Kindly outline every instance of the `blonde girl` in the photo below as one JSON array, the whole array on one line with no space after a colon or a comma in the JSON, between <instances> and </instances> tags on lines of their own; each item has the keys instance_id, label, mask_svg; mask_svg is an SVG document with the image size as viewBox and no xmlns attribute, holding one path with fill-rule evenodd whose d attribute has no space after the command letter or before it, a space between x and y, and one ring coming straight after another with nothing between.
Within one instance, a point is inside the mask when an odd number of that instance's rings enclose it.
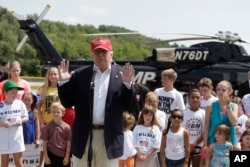
<instances>
[{"instance_id":1,"label":"blonde girl","mask_svg":"<svg viewBox=\"0 0 250 167\"><path fill-rule=\"evenodd\" d=\"M20 77L21 71L21 67L19 62L17 61L13 61L10 63L9 74L9 80L14 81L18 86L23 88L23 90L18 91L18 93L16 97L17 99L22 100L22 96L24 93L25 92L29 92L31 91L31 87L29 82L25 80ZM8 81L6 80L2 82Z\"/></svg>"},{"instance_id":2,"label":"blonde girl","mask_svg":"<svg viewBox=\"0 0 250 167\"><path fill-rule=\"evenodd\" d=\"M59 101L58 91L57 87L57 83L59 78L59 73L58 68L54 67L50 67L47 71L44 81L44 84L39 88L37 92L41 96L41 100L39 104L38 103L38 108L40 112L39 117L40 115L41 126L43 126L48 123L52 120L52 117L50 113L50 107L53 102L55 102Z\"/></svg>"}]
</instances>

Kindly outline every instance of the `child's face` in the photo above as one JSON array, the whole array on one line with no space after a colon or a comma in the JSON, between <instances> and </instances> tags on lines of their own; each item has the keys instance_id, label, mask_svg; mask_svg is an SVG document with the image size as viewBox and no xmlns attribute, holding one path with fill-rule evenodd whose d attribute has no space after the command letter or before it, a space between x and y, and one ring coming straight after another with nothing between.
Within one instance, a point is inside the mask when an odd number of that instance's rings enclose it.
<instances>
[{"instance_id":1,"label":"child's face","mask_svg":"<svg viewBox=\"0 0 250 167\"><path fill-rule=\"evenodd\" d=\"M195 110L199 108L200 107L201 99L201 94L198 92L192 92L189 96L189 102L191 109L195 109Z\"/></svg>"},{"instance_id":2,"label":"child's face","mask_svg":"<svg viewBox=\"0 0 250 167\"><path fill-rule=\"evenodd\" d=\"M168 77L163 75L162 77L161 75L161 78L162 86L167 87L172 86L174 82L173 80Z\"/></svg>"},{"instance_id":3,"label":"child's face","mask_svg":"<svg viewBox=\"0 0 250 167\"><path fill-rule=\"evenodd\" d=\"M28 109L31 105L32 105L33 101L32 97L28 96L30 95L25 95L22 100Z\"/></svg>"},{"instance_id":4,"label":"child's face","mask_svg":"<svg viewBox=\"0 0 250 167\"><path fill-rule=\"evenodd\" d=\"M13 102L16 98L18 91L17 89L11 89L7 91L5 91L5 96L6 100L10 101L8 102Z\"/></svg>"},{"instance_id":5,"label":"child's face","mask_svg":"<svg viewBox=\"0 0 250 167\"><path fill-rule=\"evenodd\" d=\"M226 140L226 135L224 133L217 131L215 133L215 137L216 141L221 142L227 141Z\"/></svg>"},{"instance_id":6,"label":"child's face","mask_svg":"<svg viewBox=\"0 0 250 167\"><path fill-rule=\"evenodd\" d=\"M57 83L57 82L59 78L58 71L56 69L52 69L49 73L49 81L52 83Z\"/></svg>"},{"instance_id":7,"label":"child's face","mask_svg":"<svg viewBox=\"0 0 250 167\"><path fill-rule=\"evenodd\" d=\"M201 94L204 98L209 98L211 94L212 88L210 88L206 86L201 86L200 85L199 90Z\"/></svg>"},{"instance_id":8,"label":"child's face","mask_svg":"<svg viewBox=\"0 0 250 167\"><path fill-rule=\"evenodd\" d=\"M158 105L158 101L147 100L146 99L145 104L151 106L155 109L157 109Z\"/></svg>"},{"instance_id":9,"label":"child's face","mask_svg":"<svg viewBox=\"0 0 250 167\"><path fill-rule=\"evenodd\" d=\"M10 70L11 77L19 77L21 72L21 68L17 66L13 66Z\"/></svg>"},{"instance_id":10,"label":"child's face","mask_svg":"<svg viewBox=\"0 0 250 167\"><path fill-rule=\"evenodd\" d=\"M224 96L230 96L231 93L228 87L228 85L222 83L218 84L218 85L216 89L216 93L219 99L222 99L226 97Z\"/></svg>"},{"instance_id":11,"label":"child's face","mask_svg":"<svg viewBox=\"0 0 250 167\"><path fill-rule=\"evenodd\" d=\"M246 135L242 137L242 142L245 147L250 147L250 135Z\"/></svg>"},{"instance_id":12,"label":"child's face","mask_svg":"<svg viewBox=\"0 0 250 167\"><path fill-rule=\"evenodd\" d=\"M151 125L151 123L153 119L153 114L149 113L147 114L143 114L143 118L145 126L146 125Z\"/></svg>"},{"instance_id":13,"label":"child's face","mask_svg":"<svg viewBox=\"0 0 250 167\"><path fill-rule=\"evenodd\" d=\"M61 121L64 114L62 111L57 108L54 108L51 110L52 118L54 121L55 122L60 122Z\"/></svg>"},{"instance_id":14,"label":"child's face","mask_svg":"<svg viewBox=\"0 0 250 167\"><path fill-rule=\"evenodd\" d=\"M173 112L170 119L172 124L174 125L175 124L180 125L180 124L183 120L183 113L179 111L175 111L174 114Z\"/></svg>"},{"instance_id":15,"label":"child's face","mask_svg":"<svg viewBox=\"0 0 250 167\"><path fill-rule=\"evenodd\" d=\"M245 124L245 128L248 129L250 129L250 121L247 121Z\"/></svg>"}]
</instances>

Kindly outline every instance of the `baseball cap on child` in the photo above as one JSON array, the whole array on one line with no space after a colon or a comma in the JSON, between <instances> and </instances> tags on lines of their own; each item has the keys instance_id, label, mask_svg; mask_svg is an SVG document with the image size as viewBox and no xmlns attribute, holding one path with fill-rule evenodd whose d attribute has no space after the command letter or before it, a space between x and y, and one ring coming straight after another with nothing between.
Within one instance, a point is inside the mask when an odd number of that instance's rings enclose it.
<instances>
[{"instance_id":1,"label":"baseball cap on child","mask_svg":"<svg viewBox=\"0 0 250 167\"><path fill-rule=\"evenodd\" d=\"M3 86L3 90L6 91L11 90L9 89L14 89L15 88L19 90L23 90L23 88L22 87L18 87L16 83L13 81L9 80L5 82Z\"/></svg>"},{"instance_id":2,"label":"baseball cap on child","mask_svg":"<svg viewBox=\"0 0 250 167\"><path fill-rule=\"evenodd\" d=\"M91 47L92 51L93 51L99 48L109 51L113 50L112 49L112 45L109 39L105 39L100 37L101 38L96 39L91 42Z\"/></svg>"}]
</instances>

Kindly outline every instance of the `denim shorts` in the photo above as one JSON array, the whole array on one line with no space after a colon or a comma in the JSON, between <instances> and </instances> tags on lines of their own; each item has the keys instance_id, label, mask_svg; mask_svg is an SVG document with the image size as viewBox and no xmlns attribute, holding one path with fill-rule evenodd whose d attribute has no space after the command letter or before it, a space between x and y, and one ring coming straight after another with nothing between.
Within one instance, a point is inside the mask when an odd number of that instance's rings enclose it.
<instances>
[{"instance_id":1,"label":"denim shorts","mask_svg":"<svg viewBox=\"0 0 250 167\"><path fill-rule=\"evenodd\" d=\"M166 158L165 159L167 166L168 167L182 167L183 164L185 160L185 158L184 158L177 160L173 160Z\"/></svg>"}]
</instances>

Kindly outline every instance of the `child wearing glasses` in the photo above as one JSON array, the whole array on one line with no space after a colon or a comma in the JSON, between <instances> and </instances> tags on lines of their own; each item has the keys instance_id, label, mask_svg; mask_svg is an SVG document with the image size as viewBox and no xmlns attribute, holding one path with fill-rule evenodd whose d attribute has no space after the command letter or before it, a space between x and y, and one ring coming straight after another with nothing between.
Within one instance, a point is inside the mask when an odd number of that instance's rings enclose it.
<instances>
[{"instance_id":1,"label":"child wearing glasses","mask_svg":"<svg viewBox=\"0 0 250 167\"><path fill-rule=\"evenodd\" d=\"M160 147L161 137L161 132L159 128L160 126L155 116L155 110L152 106L146 105L142 108L142 110L138 120L138 124L135 127L133 131L133 140L134 146L137 151L135 162L135 166L138 167L159 167L159 161L157 155L157 151Z\"/></svg>"},{"instance_id":2,"label":"child wearing glasses","mask_svg":"<svg viewBox=\"0 0 250 167\"><path fill-rule=\"evenodd\" d=\"M187 130L181 126L181 124L183 120L183 113L180 109L176 109L171 112L168 123L167 127L163 132L161 141L160 152L160 161L161 167L167 167L178 166L187 167L188 165L190 151L189 140L189 134Z\"/></svg>"},{"instance_id":3,"label":"child wearing glasses","mask_svg":"<svg viewBox=\"0 0 250 167\"><path fill-rule=\"evenodd\" d=\"M221 124L216 127L214 137L215 135L216 140L215 142L209 145L208 152L208 157L211 156L212 156L212 160L211 158L210 164L206 164L206 167L218 167L216 166L225 167L229 167L230 162L229 157L229 153L232 149L233 151L233 145L229 142L228 142L230 134L230 128L225 124Z\"/></svg>"},{"instance_id":4,"label":"child wearing glasses","mask_svg":"<svg viewBox=\"0 0 250 167\"><path fill-rule=\"evenodd\" d=\"M205 122L205 110L204 110L200 108L201 100L201 94L199 90L197 89L191 89L188 94L189 109L188 109L183 112L184 116L184 121L183 119L182 125L184 128L188 130L189 134L190 154L189 167L192 161L192 167L199 167L201 159L200 154L200 150L203 145L203 134Z\"/></svg>"}]
</instances>

